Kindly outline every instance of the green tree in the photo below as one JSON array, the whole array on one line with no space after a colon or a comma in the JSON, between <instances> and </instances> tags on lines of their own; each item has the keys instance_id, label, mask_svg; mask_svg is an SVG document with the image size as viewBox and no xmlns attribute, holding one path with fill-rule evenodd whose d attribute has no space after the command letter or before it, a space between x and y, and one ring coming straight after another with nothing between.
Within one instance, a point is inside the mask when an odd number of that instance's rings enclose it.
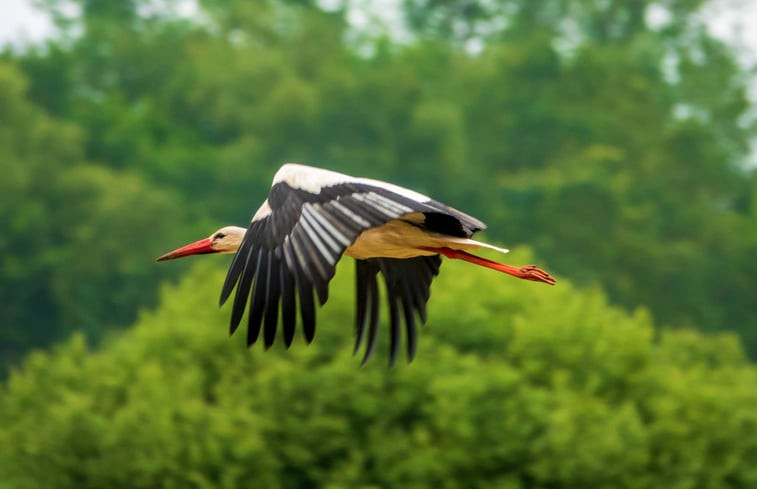
<instances>
[{"instance_id":1,"label":"green tree","mask_svg":"<svg viewBox=\"0 0 757 489\"><path fill-rule=\"evenodd\" d=\"M647 304L660 325L691 326L707 331L738 330L752 356L757 354L757 311L752 288L757 235L749 205L754 175L743 166L754 129L745 89L749 74L736 63L732 50L711 38L696 13L706 2L690 0L655 2L524 2L405 2L411 41L364 37L346 22L346 4L328 13L309 2L205 0L202 22L172 18L140 0L109 8L81 0L82 19L63 22L64 36L41 49L4 55L29 77L28 99L80 131L82 159L132 176L152 188L175 194L176 202L164 212L162 220L186 227L180 238L164 229L163 241L180 243L225 222L244 224L265 194L274 170L284 161L300 161L410 186L476 215L489 223L489 236L511 245L527 243L556 270L584 284L600 284L613 301L630 309ZM654 7L669 14L663 23L648 23L647 14ZM63 2L46 0L54 12ZM127 9L123 16L110 9Z\"/></svg>"},{"instance_id":2,"label":"green tree","mask_svg":"<svg viewBox=\"0 0 757 489\"><path fill-rule=\"evenodd\" d=\"M148 261L162 250L163 237L155 232L173 229L163 218L175 203L170 194L148 185L131 171L117 172L85 162L82 133L75 125L51 118L25 99L25 80L12 65L0 62L0 175L0 222L4 223L0 243L0 301L3 305L0 335L0 365L5 366L30 347L47 345L77 330L87 331L92 338L98 337L103 326L133 322L138 306L153 303L157 280L169 275L168 270L155 268Z\"/></svg>"},{"instance_id":3,"label":"green tree","mask_svg":"<svg viewBox=\"0 0 757 489\"><path fill-rule=\"evenodd\" d=\"M227 312L213 308L227 260L208 258L175 286L164 288L160 309L142 316L133 330L110 339L102 348L91 352L78 337L48 353L34 353L0 390L0 479L15 487L236 487L250 485L272 487L478 487L748 488L757 483L757 470L752 462L757 445L756 370L747 363L734 336L704 337L691 331L665 332L657 342L647 312L629 315L609 306L602 292L580 291L563 281L554 288L512 280L497 273L447 261L432 288L429 323L421 332L419 353L413 364L385 368L386 343L380 345L376 359L362 370L352 356L352 266L340 266L329 303L321 311L316 341L307 348L299 338L288 352L278 344L265 354L259 344L247 351L242 334L230 339L224 334ZM515 261L529 260L519 251Z\"/></svg>"}]
</instances>

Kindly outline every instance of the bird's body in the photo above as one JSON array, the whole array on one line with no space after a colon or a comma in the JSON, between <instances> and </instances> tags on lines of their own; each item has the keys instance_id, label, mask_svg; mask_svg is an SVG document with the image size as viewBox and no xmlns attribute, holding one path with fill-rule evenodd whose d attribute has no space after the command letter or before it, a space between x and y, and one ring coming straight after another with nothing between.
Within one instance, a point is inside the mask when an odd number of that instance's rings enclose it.
<instances>
[{"instance_id":1,"label":"bird's body","mask_svg":"<svg viewBox=\"0 0 757 489\"><path fill-rule=\"evenodd\" d=\"M503 252L508 250L470 239L446 235L427 231L422 226L423 214L418 213L404 216L400 219L392 220L378 227L368 229L360 234L353 244L345 249L344 254L356 259L366 259L382 257L389 258L410 258L418 256L431 256L439 253L428 249L443 248L445 247L458 250L473 250L484 247Z\"/></svg>"},{"instance_id":2,"label":"bird's body","mask_svg":"<svg viewBox=\"0 0 757 489\"><path fill-rule=\"evenodd\" d=\"M315 328L314 292L322 306L328 298L328 283L333 276L337 262L343 254L357 259L357 331L356 352L366 335L367 344L364 362L372 355L377 332L379 311L378 273L384 275L390 316L390 361L394 361L398 352L401 320L404 316L409 360L414 355L416 342L416 313L424 323L430 283L439 270L441 255L461 259L529 280L554 284L554 279L536 267L513 267L470 255L465 251L484 247L503 252L507 250L471 239L472 234L485 228L485 223L419 193L386 182L349 176L327 170L289 163L282 166L276 174L268 197L254 214L248 229L231 226L222 228L209 237L162 256L159 260L204 253L236 252L223 287L221 298L222 305L235 287L237 291L232 309L231 332L237 328L249 299L248 344L256 342L262 325L265 345L270 347L275 337L280 311L285 344L290 345L294 334L297 308L307 341L312 340Z\"/></svg>"}]
</instances>

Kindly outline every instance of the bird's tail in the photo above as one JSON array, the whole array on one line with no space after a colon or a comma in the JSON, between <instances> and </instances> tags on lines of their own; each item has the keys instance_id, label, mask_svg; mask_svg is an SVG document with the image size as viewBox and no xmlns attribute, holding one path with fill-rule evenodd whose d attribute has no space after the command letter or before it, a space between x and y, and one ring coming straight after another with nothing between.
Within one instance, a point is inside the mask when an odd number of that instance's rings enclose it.
<instances>
[{"instance_id":1,"label":"bird's tail","mask_svg":"<svg viewBox=\"0 0 757 489\"><path fill-rule=\"evenodd\" d=\"M464 250L474 250L480 248L484 248L496 251L502 253L509 253L510 249L495 246L488 243L483 242L468 238L462 238L445 236L444 239L449 248L457 250L463 249Z\"/></svg>"},{"instance_id":2,"label":"bird's tail","mask_svg":"<svg viewBox=\"0 0 757 489\"><path fill-rule=\"evenodd\" d=\"M449 258L455 259L459 259L505 273L522 279L546 283L552 285L556 283L555 279L545 271L532 265L522 266L519 267L497 262L473 255L464 251L446 247L441 248L425 248L426 250L441 254ZM477 245L483 247L506 253L508 250L484 243L476 242Z\"/></svg>"}]
</instances>

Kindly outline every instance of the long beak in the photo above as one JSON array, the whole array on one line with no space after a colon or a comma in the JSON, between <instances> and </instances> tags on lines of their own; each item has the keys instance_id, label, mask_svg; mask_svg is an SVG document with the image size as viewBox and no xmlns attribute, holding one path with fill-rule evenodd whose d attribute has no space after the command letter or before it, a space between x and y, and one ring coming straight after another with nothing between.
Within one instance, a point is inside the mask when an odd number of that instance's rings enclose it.
<instances>
[{"instance_id":1,"label":"long beak","mask_svg":"<svg viewBox=\"0 0 757 489\"><path fill-rule=\"evenodd\" d=\"M212 242L210 238L204 238L204 239L197 241L165 254L157 258L156 261L162 261L174 259L197 254L202 254L215 253L216 251L211 248Z\"/></svg>"}]
</instances>

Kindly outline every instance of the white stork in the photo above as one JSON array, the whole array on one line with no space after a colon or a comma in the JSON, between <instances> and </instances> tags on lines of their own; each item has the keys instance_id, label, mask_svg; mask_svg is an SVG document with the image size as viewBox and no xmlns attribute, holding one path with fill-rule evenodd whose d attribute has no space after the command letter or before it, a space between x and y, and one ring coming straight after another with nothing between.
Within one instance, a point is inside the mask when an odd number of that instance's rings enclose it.
<instances>
[{"instance_id":1,"label":"white stork","mask_svg":"<svg viewBox=\"0 0 757 489\"><path fill-rule=\"evenodd\" d=\"M390 317L390 365L398 355L402 315L405 323L408 362L413 359L416 348L416 313L424 324L431 282L438 273L442 255L467 261L521 278L553 285L555 281L548 273L531 265L518 267L491 261L465 252L481 247L507 253L505 249L471 239L472 234L487 227L481 221L411 190L387 183L288 162L277 171L268 197L254 215L248 228L225 226L210 236L159 257L158 261L198 254L235 252L219 299L222 306L236 286L230 324L230 334L237 329L249 298L247 346L257 342L262 323L265 349L273 344L279 319L279 302L285 346L290 347L295 331L297 301L306 342L311 343L315 330L315 308L313 290L321 306L328 300L328 284L343 253L356 259L357 301L355 354L366 336L367 342L362 364L368 361L374 350L379 318L379 291L376 277L380 271L384 278Z\"/></svg>"}]
</instances>

